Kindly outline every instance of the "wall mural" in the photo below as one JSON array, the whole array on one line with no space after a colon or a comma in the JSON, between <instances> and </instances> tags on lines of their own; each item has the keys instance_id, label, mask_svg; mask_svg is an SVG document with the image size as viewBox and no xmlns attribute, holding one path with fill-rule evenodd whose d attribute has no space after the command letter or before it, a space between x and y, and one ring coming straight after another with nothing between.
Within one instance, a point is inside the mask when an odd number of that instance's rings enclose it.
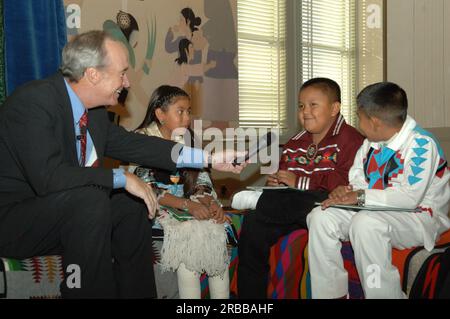
<instances>
[{"instance_id":1,"label":"wall mural","mask_svg":"<svg viewBox=\"0 0 450 319\"><path fill-rule=\"evenodd\" d=\"M238 125L238 87L236 22L237 0L172 0L168 1L160 0L65 0L68 34L69 38L79 33L94 29L103 29L124 44L128 51L130 68L127 74L132 85L128 92L123 91L119 104L108 108L114 120L128 129L134 129L141 121L145 114L149 98L153 90L162 83L178 86L184 89L191 95L194 119L203 119L203 128L211 126L222 128Z\"/></svg>"}]
</instances>

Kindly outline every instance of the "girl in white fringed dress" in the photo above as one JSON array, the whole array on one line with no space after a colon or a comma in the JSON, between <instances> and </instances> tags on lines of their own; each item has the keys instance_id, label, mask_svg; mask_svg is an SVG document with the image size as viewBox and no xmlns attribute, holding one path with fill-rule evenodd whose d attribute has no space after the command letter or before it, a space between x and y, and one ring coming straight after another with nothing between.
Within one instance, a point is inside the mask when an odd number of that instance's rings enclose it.
<instances>
[{"instance_id":1,"label":"girl in white fringed dress","mask_svg":"<svg viewBox=\"0 0 450 319\"><path fill-rule=\"evenodd\" d=\"M191 170L181 170L174 172L163 171L145 167L130 165L129 169L145 181L153 184L158 195L159 208L155 224L162 226L164 233L164 239L161 254L161 266L164 271L176 271L180 298L201 298L200 277L202 273L208 274L210 298L229 298L229 277L228 272L229 258L227 248L227 235L225 229L227 219L214 191L211 180L207 171ZM190 114L190 97L185 91L177 87L164 85L157 88L152 94L145 119L136 131L139 133L173 140L177 142L191 142L193 138L189 127L191 119ZM188 133L183 136L173 136L174 130L184 127ZM181 222L177 215L189 215L190 219Z\"/></svg>"}]
</instances>

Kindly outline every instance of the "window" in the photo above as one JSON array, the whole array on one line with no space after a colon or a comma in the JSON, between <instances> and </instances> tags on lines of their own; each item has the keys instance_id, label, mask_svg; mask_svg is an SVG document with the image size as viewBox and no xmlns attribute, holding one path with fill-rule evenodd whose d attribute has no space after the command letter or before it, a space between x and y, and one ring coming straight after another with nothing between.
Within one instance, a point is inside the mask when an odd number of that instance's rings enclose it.
<instances>
[{"instance_id":1,"label":"window","mask_svg":"<svg viewBox=\"0 0 450 319\"><path fill-rule=\"evenodd\" d=\"M238 10L238 54L239 76L239 127L260 127L285 129L286 125L286 105L287 101L286 90L286 0L237 0Z\"/></svg>"},{"instance_id":2,"label":"window","mask_svg":"<svg viewBox=\"0 0 450 319\"><path fill-rule=\"evenodd\" d=\"M349 124L355 125L357 120L355 103L357 90L356 25L356 0L301 0L301 5L298 6L300 20L297 24L299 29L299 46L301 50L299 68L300 82L302 83L314 77L327 77L336 81L341 87L342 99L341 112Z\"/></svg>"}]
</instances>

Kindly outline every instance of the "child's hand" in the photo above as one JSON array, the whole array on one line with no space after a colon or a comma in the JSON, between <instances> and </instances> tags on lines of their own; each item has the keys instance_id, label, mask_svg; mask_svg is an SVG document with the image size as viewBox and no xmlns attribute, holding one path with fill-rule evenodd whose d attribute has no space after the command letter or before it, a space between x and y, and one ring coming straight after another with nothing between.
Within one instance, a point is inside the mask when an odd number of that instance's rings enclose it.
<instances>
[{"instance_id":1,"label":"child's hand","mask_svg":"<svg viewBox=\"0 0 450 319\"><path fill-rule=\"evenodd\" d=\"M214 200L212 200L210 205L209 208L210 213L211 217L212 218L218 223L222 224L223 223L226 221L225 215L222 207Z\"/></svg>"},{"instance_id":2,"label":"child's hand","mask_svg":"<svg viewBox=\"0 0 450 319\"><path fill-rule=\"evenodd\" d=\"M192 201L188 201L187 208L188 206L188 212L197 219L202 220L209 219L210 217L210 212L208 208L204 205L203 204Z\"/></svg>"},{"instance_id":3,"label":"child's hand","mask_svg":"<svg viewBox=\"0 0 450 319\"><path fill-rule=\"evenodd\" d=\"M290 187L296 187L296 182L297 176L293 173L289 171L285 170L279 170L277 174L278 182L286 185Z\"/></svg>"},{"instance_id":4,"label":"child's hand","mask_svg":"<svg viewBox=\"0 0 450 319\"><path fill-rule=\"evenodd\" d=\"M332 191L329 195L329 199L341 200L342 201L346 200L346 197L348 193L352 192L353 188L351 185L347 185L349 186L339 186Z\"/></svg>"},{"instance_id":5,"label":"child's hand","mask_svg":"<svg viewBox=\"0 0 450 319\"><path fill-rule=\"evenodd\" d=\"M333 199L329 198L321 203L321 206L323 210L329 207L329 206L338 204L345 205L353 205L357 204L357 192L355 191L351 191L346 194L344 199L338 199L340 198Z\"/></svg>"},{"instance_id":6,"label":"child's hand","mask_svg":"<svg viewBox=\"0 0 450 319\"><path fill-rule=\"evenodd\" d=\"M267 183L266 181L267 186L279 186L279 182L276 174L272 174L268 176Z\"/></svg>"}]
</instances>

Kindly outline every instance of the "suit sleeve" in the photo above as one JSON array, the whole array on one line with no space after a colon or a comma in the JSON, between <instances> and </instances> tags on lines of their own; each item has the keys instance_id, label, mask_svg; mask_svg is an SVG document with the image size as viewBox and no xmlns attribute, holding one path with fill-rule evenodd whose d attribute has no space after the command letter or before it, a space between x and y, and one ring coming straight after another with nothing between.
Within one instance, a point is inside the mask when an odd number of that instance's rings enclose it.
<instances>
[{"instance_id":1,"label":"suit sleeve","mask_svg":"<svg viewBox=\"0 0 450 319\"><path fill-rule=\"evenodd\" d=\"M82 186L95 185L111 188L113 180L112 170L99 168L86 168L75 166L68 158L62 145L71 142L63 140L63 136L56 136L55 131L56 123L63 121L59 108L48 95L42 94L37 94L35 99L31 100L24 94L15 97L8 107L8 114L2 119L3 124L6 146L21 172L24 178L38 196L44 196L50 193L62 191Z\"/></svg>"},{"instance_id":2,"label":"suit sleeve","mask_svg":"<svg viewBox=\"0 0 450 319\"><path fill-rule=\"evenodd\" d=\"M160 138L126 131L125 129L110 122L105 116L107 130L105 155L109 157L127 162L135 163L143 166L150 167L172 171L176 170L176 164L182 145Z\"/></svg>"}]
</instances>

